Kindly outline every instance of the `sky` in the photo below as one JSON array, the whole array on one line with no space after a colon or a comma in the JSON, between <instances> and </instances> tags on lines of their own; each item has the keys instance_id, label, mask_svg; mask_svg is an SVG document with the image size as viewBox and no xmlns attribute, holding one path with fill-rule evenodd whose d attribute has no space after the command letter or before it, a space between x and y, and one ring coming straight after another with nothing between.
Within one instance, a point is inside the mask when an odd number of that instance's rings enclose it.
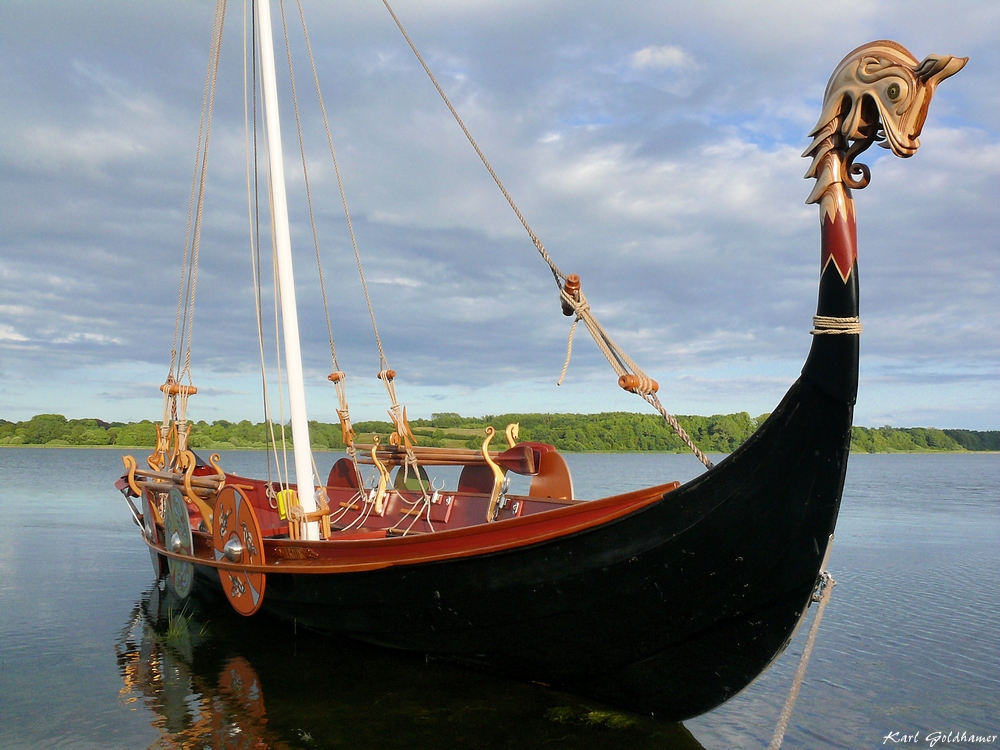
<instances>
[{"instance_id":1,"label":"sky","mask_svg":"<svg viewBox=\"0 0 1000 750\"><path fill-rule=\"evenodd\" d=\"M591 0L396 0L393 7L538 237L564 272L579 274L593 311L615 339L660 385L660 400L673 414L768 413L798 375L808 349L819 267L819 224L803 157L830 73L845 54L871 39L894 39L920 59L931 53L970 57L967 67L937 89L916 156L904 161L879 148L865 154L872 185L856 193L863 334L857 425L1000 429L1000 210L1000 5L995 0L646 2L610 3ZM200 0L161 2L2 0L0 15L0 419L21 420L42 412L123 421L159 418L170 355L214 5ZM581 325L565 380L557 387L572 319L562 316L553 277L378 0L302 1L327 112L382 343L410 419L441 413L650 411L642 401L618 389L615 376ZM208 169L191 359L193 419L262 419L261 381L248 232L243 94L243 4L230 1L226 19ZM354 420L386 418L387 396L375 377L379 360L346 225L293 3L287 4L309 176L338 359ZM336 422L330 357L290 95L284 89L282 119L309 417Z\"/></svg>"}]
</instances>

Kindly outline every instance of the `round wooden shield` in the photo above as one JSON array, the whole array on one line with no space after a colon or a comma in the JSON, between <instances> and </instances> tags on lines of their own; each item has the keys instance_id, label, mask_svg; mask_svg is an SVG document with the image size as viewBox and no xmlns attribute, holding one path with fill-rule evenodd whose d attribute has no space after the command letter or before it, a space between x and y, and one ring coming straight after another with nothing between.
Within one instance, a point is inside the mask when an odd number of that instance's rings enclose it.
<instances>
[{"instance_id":1,"label":"round wooden shield","mask_svg":"<svg viewBox=\"0 0 1000 750\"><path fill-rule=\"evenodd\" d=\"M213 518L213 541L216 561L262 565L265 561L262 534L252 506L244 493L236 487L226 486L218 493ZM219 568L218 572L222 587L233 608L242 615L249 616L256 612L262 604L266 581L265 573Z\"/></svg>"},{"instance_id":2,"label":"round wooden shield","mask_svg":"<svg viewBox=\"0 0 1000 750\"><path fill-rule=\"evenodd\" d=\"M159 542L159 534L152 508L153 501L149 490L143 490L142 497L143 528L147 541L156 546ZM158 580L166 574L167 567L165 559L150 546L149 552L154 572Z\"/></svg>"},{"instance_id":3,"label":"round wooden shield","mask_svg":"<svg viewBox=\"0 0 1000 750\"><path fill-rule=\"evenodd\" d=\"M188 510L183 496L177 488L172 488L169 493L164 509L165 546L168 550L189 556L193 555L193 541ZM189 595L193 581L194 568L192 563L172 558L168 559L169 575L168 579L177 595L183 599Z\"/></svg>"}]
</instances>

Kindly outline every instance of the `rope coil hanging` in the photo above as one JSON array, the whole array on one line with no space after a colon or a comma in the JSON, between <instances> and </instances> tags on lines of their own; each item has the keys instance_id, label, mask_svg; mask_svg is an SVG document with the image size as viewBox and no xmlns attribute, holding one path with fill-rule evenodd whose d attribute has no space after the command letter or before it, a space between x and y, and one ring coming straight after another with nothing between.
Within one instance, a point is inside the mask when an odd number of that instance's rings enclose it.
<instances>
[{"instance_id":1,"label":"rope coil hanging","mask_svg":"<svg viewBox=\"0 0 1000 750\"><path fill-rule=\"evenodd\" d=\"M558 382L562 382L567 371L577 322L583 321L600 349L619 376L619 385L624 389L637 394L658 411L687 446L707 468L712 468L713 463L694 443L672 415L665 410L656 395L657 385L615 343L596 319L580 289L578 276L563 274L528 223L445 93L408 34L387 0L383 3L428 77L526 231L543 260L549 267L560 293L564 314L576 316L569 338L566 361Z\"/></svg>"}]
</instances>

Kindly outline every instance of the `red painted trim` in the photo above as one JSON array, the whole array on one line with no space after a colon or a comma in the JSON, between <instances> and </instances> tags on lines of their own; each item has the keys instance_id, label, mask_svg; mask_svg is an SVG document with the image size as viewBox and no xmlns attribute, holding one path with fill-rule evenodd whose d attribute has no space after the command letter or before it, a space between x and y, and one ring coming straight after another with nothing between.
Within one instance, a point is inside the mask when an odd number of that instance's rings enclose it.
<instances>
[{"instance_id":1,"label":"red painted trim","mask_svg":"<svg viewBox=\"0 0 1000 750\"><path fill-rule=\"evenodd\" d=\"M821 228L821 275L831 261L835 264L842 279L846 284L849 279L855 262L857 258L857 236L856 223L853 217L846 217L838 210L832 218L828 213L824 215Z\"/></svg>"},{"instance_id":2,"label":"red painted trim","mask_svg":"<svg viewBox=\"0 0 1000 750\"><path fill-rule=\"evenodd\" d=\"M210 535L195 532L195 559L173 553L160 546L146 542L160 554L215 568L270 573L303 574L323 574L356 572L497 553L532 545L592 529L620 518L661 500L662 496L681 485L678 481L603 499L564 506L553 510L492 523L412 536L362 539L334 539L322 541L263 540L267 565L247 565L215 560ZM300 549L312 559L284 559L278 549Z\"/></svg>"}]
</instances>

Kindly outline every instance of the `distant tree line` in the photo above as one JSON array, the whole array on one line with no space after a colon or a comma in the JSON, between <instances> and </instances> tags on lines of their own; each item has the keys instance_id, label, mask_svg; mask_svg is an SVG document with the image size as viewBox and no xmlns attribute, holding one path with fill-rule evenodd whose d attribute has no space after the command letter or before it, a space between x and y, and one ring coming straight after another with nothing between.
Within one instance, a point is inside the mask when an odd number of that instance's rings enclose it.
<instances>
[{"instance_id":1,"label":"distant tree line","mask_svg":"<svg viewBox=\"0 0 1000 750\"><path fill-rule=\"evenodd\" d=\"M520 423L520 440L549 443L564 451L684 452L688 450L659 415L613 412L597 414L512 414L464 417L454 413L434 413L431 419L417 419L410 423L419 444L427 446L480 448L486 427L492 425L498 433L490 447L504 448L503 430L510 423ZM69 419L57 414L40 414L27 421L15 422L0 419L0 446L34 445L57 446L118 446L132 448L155 447L157 426L150 421L123 423L89 419ZM932 428L855 427L852 433L852 452L874 453L945 451L1000 451L1000 431L945 430ZM203 421L192 423L190 446L197 449L263 449L275 441L291 445L291 429L275 425L271 431L265 423L218 421L210 423ZM714 453L730 453L752 434L768 415L753 417L745 413L705 416L677 416L678 421L703 451ZM311 421L310 432L314 450L343 450L340 424ZM369 443L375 433L385 442L393 427L386 421L367 421L354 424L358 442Z\"/></svg>"}]
</instances>

